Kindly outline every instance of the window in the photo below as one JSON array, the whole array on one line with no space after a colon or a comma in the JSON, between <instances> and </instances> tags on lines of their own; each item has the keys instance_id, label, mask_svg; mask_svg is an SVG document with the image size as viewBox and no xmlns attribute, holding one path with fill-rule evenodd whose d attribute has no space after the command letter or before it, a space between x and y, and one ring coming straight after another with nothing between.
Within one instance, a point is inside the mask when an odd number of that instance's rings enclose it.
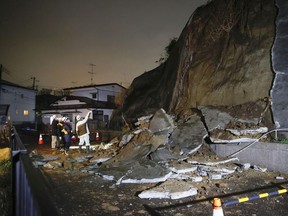
<instances>
[{"instance_id":1,"label":"window","mask_svg":"<svg viewBox=\"0 0 288 216\"><path fill-rule=\"evenodd\" d=\"M23 112L24 116L28 116L29 115L29 111L28 110L24 110Z\"/></svg>"},{"instance_id":2,"label":"window","mask_svg":"<svg viewBox=\"0 0 288 216\"><path fill-rule=\"evenodd\" d=\"M114 103L115 101L115 96L111 95L107 95L107 102Z\"/></svg>"},{"instance_id":3,"label":"window","mask_svg":"<svg viewBox=\"0 0 288 216\"><path fill-rule=\"evenodd\" d=\"M91 93L93 99L97 99L97 93Z\"/></svg>"},{"instance_id":4,"label":"window","mask_svg":"<svg viewBox=\"0 0 288 216\"><path fill-rule=\"evenodd\" d=\"M20 114L19 113L18 109L15 110L16 115Z\"/></svg>"},{"instance_id":5,"label":"window","mask_svg":"<svg viewBox=\"0 0 288 216\"><path fill-rule=\"evenodd\" d=\"M101 110L97 110L93 112L93 119L100 121L103 121L103 116L104 112Z\"/></svg>"}]
</instances>

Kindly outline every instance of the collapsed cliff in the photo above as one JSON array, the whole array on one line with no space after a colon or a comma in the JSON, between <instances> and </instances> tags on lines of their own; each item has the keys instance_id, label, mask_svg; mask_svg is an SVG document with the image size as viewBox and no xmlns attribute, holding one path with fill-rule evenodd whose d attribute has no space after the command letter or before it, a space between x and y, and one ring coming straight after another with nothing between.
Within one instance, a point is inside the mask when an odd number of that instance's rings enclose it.
<instances>
[{"instance_id":1,"label":"collapsed cliff","mask_svg":"<svg viewBox=\"0 0 288 216\"><path fill-rule=\"evenodd\" d=\"M271 65L271 50L275 34L275 20L277 13L275 2L270 0L241 1L233 0L212 0L195 11L189 19L166 62L134 79L129 89L124 103L113 116L112 122L125 119L126 122L133 122L138 117L150 114L161 108L174 115L179 119L184 119L200 111L201 116L201 107L209 106L225 108L237 114L250 115L250 118L264 118L263 122L272 125L272 119L268 102L274 74Z\"/></svg>"}]
</instances>

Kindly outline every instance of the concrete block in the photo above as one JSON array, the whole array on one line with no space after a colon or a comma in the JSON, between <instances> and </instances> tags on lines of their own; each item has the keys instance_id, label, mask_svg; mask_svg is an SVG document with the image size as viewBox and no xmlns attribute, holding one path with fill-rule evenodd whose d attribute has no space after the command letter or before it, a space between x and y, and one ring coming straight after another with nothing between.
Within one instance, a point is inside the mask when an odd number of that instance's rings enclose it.
<instances>
[{"instance_id":1,"label":"concrete block","mask_svg":"<svg viewBox=\"0 0 288 216\"><path fill-rule=\"evenodd\" d=\"M249 163L252 165L259 165L266 168L271 171L277 171L285 173L288 173L288 165L287 167L288 159L288 145L285 144L275 143L257 142L234 157L238 158L241 163ZM240 144L211 144L210 146L215 153L220 156L225 157L230 155L238 151L251 143L242 143Z\"/></svg>"}]
</instances>

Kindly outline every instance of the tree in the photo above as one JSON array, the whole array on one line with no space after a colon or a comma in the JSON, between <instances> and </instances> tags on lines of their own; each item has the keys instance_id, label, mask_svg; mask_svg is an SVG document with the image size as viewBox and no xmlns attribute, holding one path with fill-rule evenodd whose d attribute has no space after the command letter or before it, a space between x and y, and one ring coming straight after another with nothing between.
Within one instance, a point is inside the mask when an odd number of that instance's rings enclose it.
<instances>
[{"instance_id":1,"label":"tree","mask_svg":"<svg viewBox=\"0 0 288 216\"><path fill-rule=\"evenodd\" d=\"M52 89L42 88L39 93L41 95L50 95L52 91Z\"/></svg>"},{"instance_id":2,"label":"tree","mask_svg":"<svg viewBox=\"0 0 288 216\"><path fill-rule=\"evenodd\" d=\"M163 64L161 63L163 63L168 59L172 52L174 48L177 43L178 38L177 37L173 37L175 38L170 39L169 45L165 47L165 52L164 57L162 54L161 56L155 63Z\"/></svg>"}]
</instances>

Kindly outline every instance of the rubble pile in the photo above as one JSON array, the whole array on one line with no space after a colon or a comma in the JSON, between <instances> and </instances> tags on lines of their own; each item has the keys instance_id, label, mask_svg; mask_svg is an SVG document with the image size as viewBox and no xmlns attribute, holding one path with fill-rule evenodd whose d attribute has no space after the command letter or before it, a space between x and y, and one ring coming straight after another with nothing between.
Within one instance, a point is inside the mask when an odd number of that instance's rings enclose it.
<instances>
[{"instance_id":1,"label":"rubble pile","mask_svg":"<svg viewBox=\"0 0 288 216\"><path fill-rule=\"evenodd\" d=\"M224 128L228 124L234 119L226 113L222 113L214 109L202 108L202 113L205 117L205 125L203 122L203 116L193 115L180 124L176 125L173 118L162 109L159 110L153 115L142 117L137 120L135 130L127 132L120 137L113 139L110 143L94 146L94 151L87 155L76 157L72 154L67 158L63 159L56 156L44 157L31 152L35 167L42 166L49 169L63 169L68 172L78 172L87 173L111 181L112 185L129 184L149 184L146 189L137 195L141 198L161 198L178 199L191 196L195 196L201 189L200 183L206 183L218 180L229 178L237 173L244 172L252 168L255 171L265 172L266 170L255 165L240 164L237 158L220 158L211 150L205 140L209 135L209 128L216 129ZM247 135L247 133L237 133L234 131L226 130L238 136ZM263 131L256 128L256 131L263 133Z\"/></svg>"}]
</instances>

